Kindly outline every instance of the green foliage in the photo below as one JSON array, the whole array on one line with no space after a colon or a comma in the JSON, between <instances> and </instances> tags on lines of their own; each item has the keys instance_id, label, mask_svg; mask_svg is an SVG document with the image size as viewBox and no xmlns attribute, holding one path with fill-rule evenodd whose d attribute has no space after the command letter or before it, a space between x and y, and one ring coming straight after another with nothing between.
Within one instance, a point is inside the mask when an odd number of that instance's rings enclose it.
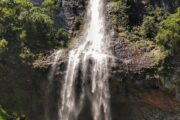
<instances>
[{"instance_id":1,"label":"green foliage","mask_svg":"<svg viewBox=\"0 0 180 120\"><path fill-rule=\"evenodd\" d=\"M0 120L6 120L10 119L10 117L4 109L2 109L1 105L0 107Z\"/></svg>"},{"instance_id":2,"label":"green foliage","mask_svg":"<svg viewBox=\"0 0 180 120\"><path fill-rule=\"evenodd\" d=\"M180 47L180 8L178 8L176 13L171 15L166 19L161 22L160 25L161 26L158 33L156 37L157 43L158 43L163 46L167 49L172 53L176 52L180 50L179 45Z\"/></svg>"},{"instance_id":3,"label":"green foliage","mask_svg":"<svg viewBox=\"0 0 180 120\"><path fill-rule=\"evenodd\" d=\"M21 120L21 118L14 114L12 115L8 113L0 106L0 120ZM24 120L26 119L24 118L23 118Z\"/></svg>"},{"instance_id":4,"label":"green foliage","mask_svg":"<svg viewBox=\"0 0 180 120\"><path fill-rule=\"evenodd\" d=\"M43 0L45 1L41 4L44 6L51 6L55 4L55 1L53 0Z\"/></svg>"},{"instance_id":5,"label":"green foliage","mask_svg":"<svg viewBox=\"0 0 180 120\"><path fill-rule=\"evenodd\" d=\"M65 30L60 29L55 26L54 21L50 16L57 6L56 0L45 0L42 4L42 6L35 6L27 0L8 0L4 1L0 0L0 39L4 38L0 42L0 52L4 51L4 50L8 49L9 54L11 54L19 56L24 60L24 59L29 58L33 59L36 55L42 52L45 52L51 49L53 49L57 47L62 47L66 46L67 42L69 39L69 35L67 31ZM8 47L7 45L8 42Z\"/></svg>"},{"instance_id":6,"label":"green foliage","mask_svg":"<svg viewBox=\"0 0 180 120\"><path fill-rule=\"evenodd\" d=\"M168 6L173 8L162 7L164 6L159 1L145 0L108 0L109 2L110 14L112 17L112 24L115 31L118 32L120 37L124 39L128 40L132 42L144 41L146 43L147 41L151 41L155 46L161 48L161 49L165 54L163 58L165 59L168 55L171 55L180 51L180 8L178 8L176 13L174 13L175 11L171 8L175 9L177 7L173 7L169 4L165 4ZM158 54L157 57L158 59Z\"/></svg>"},{"instance_id":7,"label":"green foliage","mask_svg":"<svg viewBox=\"0 0 180 120\"><path fill-rule=\"evenodd\" d=\"M163 8L161 8L154 6L150 3L152 2L148 0L140 0L136 1L130 0L109 0L110 2L110 6L112 6L111 11L112 19L115 30L122 32L122 30L125 31L131 32L134 28L135 27L141 27L142 25L142 29L138 29L144 31L138 31L138 32L143 34L143 37L154 36L155 33L152 33L152 35L146 35L149 34L148 31L150 32L153 26L156 29L157 26L152 24L154 21L155 25L157 22L157 24L168 15L168 11ZM147 26L150 28L145 28Z\"/></svg>"},{"instance_id":8,"label":"green foliage","mask_svg":"<svg viewBox=\"0 0 180 120\"><path fill-rule=\"evenodd\" d=\"M112 17L112 23L114 30L115 30L120 34L118 35L124 39L127 39L131 41L142 41L140 40L147 41L151 41L155 43L156 45L156 39L159 37L156 37L159 30L162 25L162 22L160 25L160 22L166 19L169 15L170 11L169 12L167 8L155 6L155 3L150 0L137 0L139 1L131 0L108 0L110 1L109 6L110 4L110 14ZM166 35L168 31L164 31L161 36L159 35L163 40L164 38L162 37L166 36ZM168 34L170 34L168 35L172 34L170 33L171 29ZM163 30L160 31L163 32Z\"/></svg>"},{"instance_id":9,"label":"green foliage","mask_svg":"<svg viewBox=\"0 0 180 120\"><path fill-rule=\"evenodd\" d=\"M117 31L121 31L121 30L123 27L128 28L128 18L129 20L127 13L127 7L124 1L113 1L112 3L111 1L112 12L116 15L112 16L112 22L114 27Z\"/></svg>"},{"instance_id":10,"label":"green foliage","mask_svg":"<svg viewBox=\"0 0 180 120\"><path fill-rule=\"evenodd\" d=\"M142 24L141 31L141 36L142 34L143 38L147 38L151 39L155 37L153 36L155 36L157 32L157 27L158 29L157 24L155 21L155 18L153 17L147 16L149 17L145 17Z\"/></svg>"},{"instance_id":11,"label":"green foliage","mask_svg":"<svg viewBox=\"0 0 180 120\"><path fill-rule=\"evenodd\" d=\"M44 0L42 4L42 7L46 9L43 9L50 15L54 14L53 13L53 11L57 10L58 7L60 7L60 3L56 1L58 0Z\"/></svg>"},{"instance_id":12,"label":"green foliage","mask_svg":"<svg viewBox=\"0 0 180 120\"><path fill-rule=\"evenodd\" d=\"M69 36L67 30L66 30L62 28L60 30L59 28L55 35L56 42L57 41L61 41L61 46L62 46L66 47L69 39Z\"/></svg>"},{"instance_id":13,"label":"green foliage","mask_svg":"<svg viewBox=\"0 0 180 120\"><path fill-rule=\"evenodd\" d=\"M24 26L23 25L23 30L20 35L20 39L22 40L22 36L23 37L26 47L28 47L34 51L45 50L50 48L53 46L51 46L54 41L53 40L55 39L50 39L54 36L53 29L53 22L51 18L47 15L42 12L39 8L35 8L28 11L24 12L19 16L19 20L23 22Z\"/></svg>"},{"instance_id":14,"label":"green foliage","mask_svg":"<svg viewBox=\"0 0 180 120\"><path fill-rule=\"evenodd\" d=\"M24 61L22 62L31 63L32 61L32 59L36 56L29 50L31 49L29 49L25 47L24 47L21 52L19 56L20 56L20 58Z\"/></svg>"},{"instance_id":15,"label":"green foliage","mask_svg":"<svg viewBox=\"0 0 180 120\"><path fill-rule=\"evenodd\" d=\"M3 40L0 40L0 53L1 53L7 50L7 47L8 43L5 39L1 39Z\"/></svg>"}]
</instances>

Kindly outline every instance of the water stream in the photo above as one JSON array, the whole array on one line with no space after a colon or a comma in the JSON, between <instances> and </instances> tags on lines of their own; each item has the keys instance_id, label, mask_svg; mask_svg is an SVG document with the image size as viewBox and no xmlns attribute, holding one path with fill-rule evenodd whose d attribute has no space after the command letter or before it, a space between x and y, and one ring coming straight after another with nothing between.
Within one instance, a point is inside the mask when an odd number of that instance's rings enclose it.
<instances>
[{"instance_id":1,"label":"water stream","mask_svg":"<svg viewBox=\"0 0 180 120\"><path fill-rule=\"evenodd\" d=\"M83 34L85 39L82 42L77 48L72 49L69 53L69 57L68 64L64 81L62 85L61 92L61 98L59 101L59 120L78 120L78 117L84 106L85 99L86 97L90 100L92 116L93 120L111 120L111 116L109 103L110 99L109 87L108 78L108 63L110 54L107 48L107 39L105 31L105 16L103 12L103 0L90 0L87 11L87 16L88 20L86 29L85 29ZM58 61L59 52L57 52L51 73L53 76L55 66Z\"/></svg>"}]
</instances>

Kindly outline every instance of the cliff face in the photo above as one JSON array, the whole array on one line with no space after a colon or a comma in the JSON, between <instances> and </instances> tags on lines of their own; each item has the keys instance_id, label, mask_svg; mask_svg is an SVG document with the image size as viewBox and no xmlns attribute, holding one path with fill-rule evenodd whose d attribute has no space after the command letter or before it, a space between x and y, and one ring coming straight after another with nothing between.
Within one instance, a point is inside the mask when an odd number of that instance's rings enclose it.
<instances>
[{"instance_id":1,"label":"cliff face","mask_svg":"<svg viewBox=\"0 0 180 120\"><path fill-rule=\"evenodd\" d=\"M120 120L118 119L127 120L156 120L154 119L173 120L179 119L179 95L180 87L179 76L180 78L179 58L180 58L178 54L167 59L167 53L153 41L155 28L151 25L150 29L153 34L147 34L148 37L144 37L143 35L139 35L140 31L143 27L143 19L150 16L154 16L155 10L161 9L159 13L156 17L157 25L160 21L158 17L161 14L162 19L175 11L176 8L180 6L179 0L125 0L117 6L116 1L111 2L108 0L106 8L107 24L107 31L110 35L111 40L110 47L115 57L115 64L110 64L110 83L112 112L113 120ZM33 67L26 64L17 59L12 59L11 55L6 58L0 59L0 83L0 96L1 94L0 104L10 111L15 111L21 114L25 114L31 120L44 120L45 111L44 110L45 100L48 83L47 76L54 58L53 53L47 60L47 57L36 60ZM87 4L87 0L71 0L69 1L64 1L52 15L57 26L64 28L70 33L70 37L76 37L79 33L85 12L85 8ZM61 81L63 80L66 68L68 57L67 59L68 49L63 49L63 53L59 61L58 70L53 85L51 97L53 101L49 101L51 105L50 108L52 111L51 116L56 118L57 102L59 95L57 92L60 88ZM42 0L32 0L34 4L41 5ZM145 41L150 35L150 40ZM88 115L82 115L86 119Z\"/></svg>"},{"instance_id":2,"label":"cliff face","mask_svg":"<svg viewBox=\"0 0 180 120\"><path fill-rule=\"evenodd\" d=\"M179 8L180 2L180 1L176 0L168 1L170 0L157 0L159 1L155 0L150 0L151 4L155 6L162 7L171 11L174 11L178 6Z\"/></svg>"},{"instance_id":3,"label":"cliff face","mask_svg":"<svg viewBox=\"0 0 180 120\"><path fill-rule=\"evenodd\" d=\"M175 74L178 70L173 66L178 66L178 57L173 55L170 58L166 49L162 49L162 46L157 45L156 36L161 27L161 22L165 19L179 7L180 5L179 1L176 0L172 2L164 0L157 1L149 0L142 0L138 1L132 0L129 1L127 0L119 2L120 1L109 1L107 5L107 20L111 25L111 29L115 30L112 41L112 49L114 53L117 58L117 65L125 65L120 69L125 69L131 72L137 72L147 70L147 74L149 73L148 70L153 69L155 73L154 74L154 78L161 82L164 87L171 88L173 89L173 86L177 86L174 84L178 83L178 79L171 76L176 76ZM166 76L165 74L172 74Z\"/></svg>"},{"instance_id":4,"label":"cliff face","mask_svg":"<svg viewBox=\"0 0 180 120\"><path fill-rule=\"evenodd\" d=\"M158 27L159 22L163 19L163 16L166 18L166 14L173 13L180 4L177 0L171 3L170 1L162 0L163 1L143 0L137 1L133 0L131 1L124 1L120 2L118 1L108 2L107 7L107 21L110 21L112 27L115 31L111 40L112 40L111 49L116 57L116 65L112 67L110 80L112 100L112 109L113 119L117 120L121 119L128 120L134 119L141 120L147 119L148 120L160 119L169 120L175 120L179 118L179 78L179 64L179 60L178 54L172 57L168 57L166 51L162 49L156 44L155 39L151 33L156 34L156 29L152 28L157 24ZM143 26L148 23L144 21L149 17L154 17L155 20L150 28L147 25L146 28L150 30L151 28L150 34L146 34L146 36L143 36ZM162 17L157 19L156 18L157 9L160 9L164 11L163 15L158 15L157 17ZM127 29L127 25L129 26ZM156 11L155 13L152 12ZM121 15L118 17L116 16Z\"/></svg>"},{"instance_id":5,"label":"cliff face","mask_svg":"<svg viewBox=\"0 0 180 120\"><path fill-rule=\"evenodd\" d=\"M71 33L74 31L79 29L80 25L82 22L83 18L86 8L87 0L82 1L80 0L75 1L73 0L67 0L69 1L64 1L62 2L62 6L56 11L53 17L55 18L55 21L58 26L59 24L59 27L63 27L69 30L70 34Z\"/></svg>"},{"instance_id":6,"label":"cliff face","mask_svg":"<svg viewBox=\"0 0 180 120\"><path fill-rule=\"evenodd\" d=\"M109 63L110 73L109 84L110 82L111 100L112 116L113 120L120 120L118 119L127 120L153 120L157 119L170 120L175 120L180 118L179 110L180 110L179 106L180 104L178 100L179 92L178 94L179 89L178 80L178 67L174 68L173 66L178 66L177 62L179 57L175 56L172 58L168 58L165 50L164 50L154 42L135 37L131 40L125 37L126 36L120 32L123 32L115 29L112 23L114 16L118 16L119 12L114 12L113 9L116 6L112 6L116 3L107 3L106 13L107 21L107 33L109 33L110 40L111 40L109 48L113 53L115 57L115 64ZM63 54L59 60L58 71L57 71L54 84L57 84L53 90L60 89L60 86L57 86L58 81L64 80L63 79L66 68L67 62L67 50L62 50ZM139 4L139 1L133 1L136 3L128 3L128 5L141 4L145 6L154 6L154 10L159 7L164 10L164 6L161 7L162 3L146 3L142 1ZM52 56L46 61L41 63L39 67L49 67L46 63L50 63L54 56ZM82 113L82 118L90 118L90 116ZM145 15L149 14L147 10L146 14L139 10L141 14ZM133 34L131 29L127 35ZM88 112L88 106L83 110ZM165 8L167 11L167 13L171 12L170 10ZM134 6L130 6L132 11ZM130 15L130 19L135 17ZM58 96L57 92L54 96ZM55 108L53 105L50 107ZM55 102L57 99L55 97ZM138 22L139 24L142 22ZM169 5L168 3L165 4ZM55 91L51 92L54 93ZM164 69L161 68L164 67Z\"/></svg>"}]
</instances>

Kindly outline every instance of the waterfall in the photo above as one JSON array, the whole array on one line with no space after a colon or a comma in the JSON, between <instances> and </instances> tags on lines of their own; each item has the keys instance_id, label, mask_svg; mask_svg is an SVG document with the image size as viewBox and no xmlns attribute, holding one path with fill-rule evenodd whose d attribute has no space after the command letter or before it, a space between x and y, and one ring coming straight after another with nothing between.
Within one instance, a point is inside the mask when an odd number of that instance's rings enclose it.
<instances>
[{"instance_id":1,"label":"waterfall","mask_svg":"<svg viewBox=\"0 0 180 120\"><path fill-rule=\"evenodd\" d=\"M78 47L72 49L69 53L69 58L65 77L62 85L61 92L61 98L59 101L59 120L77 120L79 115L82 110L84 106L85 98L88 98L92 107L91 109L92 115L93 120L111 120L110 105L109 107L110 96L108 78L108 62L111 54L110 53L107 46L108 44L108 40L106 36L105 29L105 20L103 12L103 0L90 0L87 11L87 20L88 18L87 26L84 30L83 34L85 39L82 42ZM55 58L55 62L58 60L59 52L57 52L57 56ZM54 62L53 67L53 73L56 64ZM52 71L50 75L53 75Z\"/></svg>"}]
</instances>

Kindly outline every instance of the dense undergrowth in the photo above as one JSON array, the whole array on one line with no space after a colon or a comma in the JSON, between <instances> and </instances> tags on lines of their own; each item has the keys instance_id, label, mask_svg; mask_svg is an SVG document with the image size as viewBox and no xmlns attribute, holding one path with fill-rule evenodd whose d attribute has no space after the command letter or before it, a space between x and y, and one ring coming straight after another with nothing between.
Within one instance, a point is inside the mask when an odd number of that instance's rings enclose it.
<instances>
[{"instance_id":1,"label":"dense undergrowth","mask_svg":"<svg viewBox=\"0 0 180 120\"><path fill-rule=\"evenodd\" d=\"M169 3L168 1L164 0L159 1L147 0L137 0L139 1L131 0L110 0L110 5L112 9L113 19L112 17L112 22L114 29L118 32L120 36L133 42L134 41L139 41L143 40L148 42L150 41L161 47L163 49L168 51L169 55L173 55L173 54L178 52L178 50L180 39L179 33L180 23L180 8L176 8L179 6L179 2L175 1L173 2L175 3ZM164 6L162 5L165 4Z\"/></svg>"},{"instance_id":2,"label":"dense undergrowth","mask_svg":"<svg viewBox=\"0 0 180 120\"><path fill-rule=\"evenodd\" d=\"M132 46L136 45L137 46L144 46L148 49L153 48L158 51L154 53L154 56L148 60L150 61L154 58L153 62L156 64L157 71L153 73L156 80L161 88L166 90L172 94L178 95L177 90L179 82L178 77L179 63L178 65L179 58L178 58L180 50L179 48L180 44L180 1L176 0L169 1L167 0L108 0L110 10L110 14L112 17L112 24L114 29L119 35L123 39L131 43ZM137 47L135 48L141 49L141 47ZM148 72L145 74L149 74Z\"/></svg>"},{"instance_id":3,"label":"dense undergrowth","mask_svg":"<svg viewBox=\"0 0 180 120\"><path fill-rule=\"evenodd\" d=\"M66 46L69 39L68 33L66 29L57 27L54 23L54 20L52 16L58 7L60 7L60 3L57 3L53 0L45 0L42 4L42 6L36 6L26 0L1 0L0 3L0 17L1 15L0 22L0 53L1 57L5 54L13 55L13 56L18 58L22 60L30 61L32 60L39 54L58 47L64 47Z\"/></svg>"}]
</instances>

